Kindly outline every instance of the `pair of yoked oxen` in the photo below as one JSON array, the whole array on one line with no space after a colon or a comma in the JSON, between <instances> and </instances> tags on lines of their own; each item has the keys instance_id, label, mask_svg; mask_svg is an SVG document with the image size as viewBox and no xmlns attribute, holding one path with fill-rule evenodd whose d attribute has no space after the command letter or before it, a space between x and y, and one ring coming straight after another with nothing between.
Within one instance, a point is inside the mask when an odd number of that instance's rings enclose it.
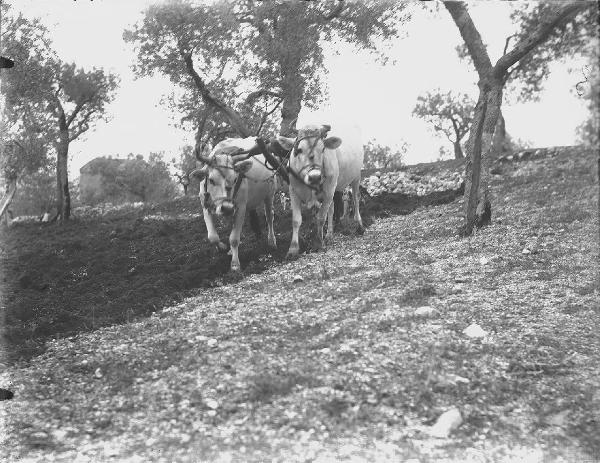
<instances>
[{"instance_id":1,"label":"pair of yoked oxen","mask_svg":"<svg viewBox=\"0 0 600 463\"><path fill-rule=\"evenodd\" d=\"M350 184L354 203L354 218L362 228L362 221L359 211L361 169L363 165L364 153L362 145L350 143L344 145L340 137L328 136L329 126L306 126L299 130L296 138L279 136L266 143L256 138L228 138L218 143L207 157L196 152L196 157L203 163L202 167L193 171L191 175L200 179L200 195L209 241L222 250L227 250L227 246L220 240L214 222L214 215L232 216L232 230L229 238L232 271L240 270L238 251L241 232L247 210L253 210L264 204L268 233L267 238L269 246L276 247L276 240L273 227L273 205L274 195L278 188L285 189L289 179L289 193L292 212L293 233L287 257L298 255L299 250L298 234L302 221L302 207L312 208L317 206L317 245L324 248L323 230L328 217L327 236L333 232L334 192L343 190ZM285 182L271 167L274 161L279 163Z\"/></svg>"}]
</instances>

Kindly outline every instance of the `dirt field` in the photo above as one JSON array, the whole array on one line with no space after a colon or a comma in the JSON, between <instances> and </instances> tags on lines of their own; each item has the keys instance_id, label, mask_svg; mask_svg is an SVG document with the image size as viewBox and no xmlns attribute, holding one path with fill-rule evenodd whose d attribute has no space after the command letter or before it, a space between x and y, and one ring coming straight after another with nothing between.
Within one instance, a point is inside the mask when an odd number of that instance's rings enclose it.
<instances>
[{"instance_id":1,"label":"dirt field","mask_svg":"<svg viewBox=\"0 0 600 463\"><path fill-rule=\"evenodd\" d=\"M265 235L258 240L246 222L240 249L240 258L244 272L240 275L229 275L230 256L215 250L207 240L199 199L188 197L168 203L138 208L132 206L95 216L85 215L75 218L66 225L19 224L0 230L2 281L1 307L4 315L4 363L42 353L46 339L96 329L102 326L130 321L150 314L195 293L196 289L211 287L240 279L243 275L262 271L270 262L283 260L291 238L291 212L276 204L275 228L279 247L275 253L267 248ZM419 206L444 203L454 199L458 193L450 191L422 197L389 194L366 200L363 212L365 224L370 225L375 217L409 213ZM301 251L311 250L310 233L313 228L306 217L301 242ZM227 243L228 223L221 223L220 234Z\"/></svg>"}]
</instances>

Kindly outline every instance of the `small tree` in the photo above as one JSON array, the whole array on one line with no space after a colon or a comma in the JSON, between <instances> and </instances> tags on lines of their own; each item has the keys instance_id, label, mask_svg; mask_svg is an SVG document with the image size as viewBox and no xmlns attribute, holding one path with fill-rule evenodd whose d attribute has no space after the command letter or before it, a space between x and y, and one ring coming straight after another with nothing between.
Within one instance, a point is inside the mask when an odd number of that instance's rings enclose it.
<instances>
[{"instance_id":1,"label":"small tree","mask_svg":"<svg viewBox=\"0 0 600 463\"><path fill-rule=\"evenodd\" d=\"M364 168L393 169L398 169L402 164L402 160L409 146L406 142L403 142L400 149L394 152L389 146L385 146L378 144L373 140L370 140L364 147L364 151L365 155L364 160Z\"/></svg>"},{"instance_id":2,"label":"small tree","mask_svg":"<svg viewBox=\"0 0 600 463\"><path fill-rule=\"evenodd\" d=\"M7 117L9 124L8 132L13 140L22 140L21 145L41 147L34 157L32 149L22 149L20 159L42 158L46 156L49 145L56 151L57 202L58 216L63 220L68 220L71 206L67 168L69 144L87 131L97 121L105 118L105 105L112 100L118 78L101 70L86 71L76 68L76 64L65 64L59 59L51 48L46 29L36 20L30 21L19 15L8 19L7 48L11 49L16 59L15 71L7 75L6 95Z\"/></svg>"},{"instance_id":3,"label":"small tree","mask_svg":"<svg viewBox=\"0 0 600 463\"><path fill-rule=\"evenodd\" d=\"M199 191L199 182L192 182L189 175L192 170L196 168L196 159L194 153L194 148L188 145L184 146L180 154L179 161L173 159L173 163L178 172L174 174L178 181L178 183L182 185L184 191L184 195L192 194L193 195L197 195Z\"/></svg>"},{"instance_id":4,"label":"small tree","mask_svg":"<svg viewBox=\"0 0 600 463\"><path fill-rule=\"evenodd\" d=\"M467 94L458 95L451 92L443 93L439 90L433 93L429 92L426 95L417 97L417 103L413 111L413 114L433 125L434 131L443 133L450 142L453 143L454 151L454 155L456 159L465 158L461 146L461 140L468 133L474 108L474 103Z\"/></svg>"},{"instance_id":5,"label":"small tree","mask_svg":"<svg viewBox=\"0 0 600 463\"><path fill-rule=\"evenodd\" d=\"M113 98L117 85L117 77L111 74L106 74L101 68L90 71L76 68L75 64L56 63L53 67L53 90L49 97L49 107L55 119L57 132L55 147L57 155L57 205L59 216L62 220L68 220L70 216L71 206L68 178L68 153L70 143L78 138L87 131L93 123L106 118L105 107Z\"/></svg>"},{"instance_id":6,"label":"small tree","mask_svg":"<svg viewBox=\"0 0 600 463\"><path fill-rule=\"evenodd\" d=\"M51 134L45 129L41 115L48 114L42 103L42 93L46 79L40 63L54 56L49 44L47 29L37 20L29 20L20 15L11 14L10 7L5 3L0 3L2 22L1 33L2 53L10 56L16 64L13 68L1 70L2 90L5 104L0 120L0 174L4 178L7 188L11 189L14 197L22 174L32 175L51 165L50 156L52 141Z\"/></svg>"}]
</instances>

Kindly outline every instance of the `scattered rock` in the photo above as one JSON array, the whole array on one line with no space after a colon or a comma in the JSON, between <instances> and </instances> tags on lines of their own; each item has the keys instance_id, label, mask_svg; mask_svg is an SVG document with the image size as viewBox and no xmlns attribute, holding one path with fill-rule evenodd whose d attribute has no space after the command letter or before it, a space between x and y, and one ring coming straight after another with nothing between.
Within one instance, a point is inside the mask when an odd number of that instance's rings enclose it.
<instances>
[{"instance_id":1,"label":"scattered rock","mask_svg":"<svg viewBox=\"0 0 600 463\"><path fill-rule=\"evenodd\" d=\"M439 388L444 388L456 386L458 383L466 384L470 383L470 380L455 374L447 374L443 375L439 375L436 379L435 386Z\"/></svg>"},{"instance_id":2,"label":"scattered rock","mask_svg":"<svg viewBox=\"0 0 600 463\"><path fill-rule=\"evenodd\" d=\"M531 252L528 248L524 248L522 251L523 256L524 255L528 255L532 253Z\"/></svg>"},{"instance_id":3,"label":"scattered rock","mask_svg":"<svg viewBox=\"0 0 600 463\"><path fill-rule=\"evenodd\" d=\"M97 368L94 373L94 377L98 379L100 379L104 376L103 375L101 368Z\"/></svg>"},{"instance_id":4,"label":"scattered rock","mask_svg":"<svg viewBox=\"0 0 600 463\"><path fill-rule=\"evenodd\" d=\"M215 410L219 408L219 404L217 400L210 398L208 398L204 400L204 404L210 409Z\"/></svg>"},{"instance_id":5,"label":"scattered rock","mask_svg":"<svg viewBox=\"0 0 600 463\"><path fill-rule=\"evenodd\" d=\"M465 335L471 338L483 338L487 336L487 332L481 328L478 324L474 323L473 323L467 327L463 332Z\"/></svg>"},{"instance_id":6,"label":"scattered rock","mask_svg":"<svg viewBox=\"0 0 600 463\"><path fill-rule=\"evenodd\" d=\"M298 275L294 275L293 280L294 283L303 282L304 280L302 276Z\"/></svg>"},{"instance_id":7,"label":"scattered rock","mask_svg":"<svg viewBox=\"0 0 600 463\"><path fill-rule=\"evenodd\" d=\"M372 175L364 179L361 184L371 196L377 196L386 193L401 193L411 195L425 196L433 192L453 190L459 189L462 182L462 173L449 171L439 172L437 176L419 175L404 171L391 171Z\"/></svg>"},{"instance_id":8,"label":"scattered rock","mask_svg":"<svg viewBox=\"0 0 600 463\"><path fill-rule=\"evenodd\" d=\"M106 443L103 450L105 455L109 457L114 457L118 455L119 454L119 450L114 444L110 443Z\"/></svg>"},{"instance_id":9,"label":"scattered rock","mask_svg":"<svg viewBox=\"0 0 600 463\"><path fill-rule=\"evenodd\" d=\"M415 315L420 316L431 316L435 314L437 312L433 307L429 306L424 306L417 308L415 311Z\"/></svg>"},{"instance_id":10,"label":"scattered rock","mask_svg":"<svg viewBox=\"0 0 600 463\"><path fill-rule=\"evenodd\" d=\"M462 424L463 420L460 411L455 407L454 407L439 416L435 424L428 430L428 434L433 437L440 438L447 438L452 431L457 428Z\"/></svg>"},{"instance_id":11,"label":"scattered rock","mask_svg":"<svg viewBox=\"0 0 600 463\"><path fill-rule=\"evenodd\" d=\"M28 441L30 445L35 446L45 446L49 444L50 444L50 436L44 431L35 431L30 434L29 437Z\"/></svg>"},{"instance_id":12,"label":"scattered rock","mask_svg":"<svg viewBox=\"0 0 600 463\"><path fill-rule=\"evenodd\" d=\"M53 439L58 442L62 442L66 437L68 435L68 431L64 429L55 429L57 430L53 430L51 434Z\"/></svg>"},{"instance_id":13,"label":"scattered rock","mask_svg":"<svg viewBox=\"0 0 600 463\"><path fill-rule=\"evenodd\" d=\"M218 341L216 339L212 338L207 341L207 346L211 348L216 347L218 343Z\"/></svg>"},{"instance_id":14,"label":"scattered rock","mask_svg":"<svg viewBox=\"0 0 600 463\"><path fill-rule=\"evenodd\" d=\"M145 442L145 444L147 447L151 447L155 445L157 441L157 439L153 438L148 438Z\"/></svg>"},{"instance_id":15,"label":"scattered rock","mask_svg":"<svg viewBox=\"0 0 600 463\"><path fill-rule=\"evenodd\" d=\"M569 410L564 410L554 414L549 415L545 417L545 422L549 425L557 427L564 427L566 424L567 418L569 414Z\"/></svg>"}]
</instances>

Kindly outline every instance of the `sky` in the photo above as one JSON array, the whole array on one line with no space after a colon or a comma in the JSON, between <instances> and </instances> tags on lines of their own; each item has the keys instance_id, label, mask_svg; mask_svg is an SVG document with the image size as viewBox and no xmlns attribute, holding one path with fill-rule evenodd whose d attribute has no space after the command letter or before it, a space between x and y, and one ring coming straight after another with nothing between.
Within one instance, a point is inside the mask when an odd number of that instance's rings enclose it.
<instances>
[{"instance_id":1,"label":"sky","mask_svg":"<svg viewBox=\"0 0 600 463\"><path fill-rule=\"evenodd\" d=\"M342 132L350 130L360 133L364 143L370 140L395 148L406 142L410 145L404 159L407 164L436 161L442 143L451 151L452 147L447 140L434 134L427 123L411 115L419 95L435 89L466 93L477 100L476 74L469 64L458 59L455 48L462 40L448 13L441 7L438 14L416 9L411 21L404 27L405 35L385 45L389 63L383 66L367 53L346 45L336 52L326 50L328 98L318 111L302 110L298 123L328 123ZM128 153L144 154L164 151L166 161L176 157L183 146L194 143L194 134L175 128L173 114L160 101L173 90L173 84L163 77L135 78L130 66L135 60L134 48L122 40L122 31L142 19L145 8L159 0L3 0L28 17L39 17L48 28L57 54L64 60L88 69L101 67L120 76L120 85L115 99L108 107L109 121L97 123L83 138L71 143L70 177L78 176L80 167L97 156L125 157ZM575 144L575 128L586 119L585 105L572 89L581 78L579 72L568 72L574 63L555 63L538 103L503 104L507 130L513 138L524 140L538 147ZM500 57L506 37L513 31L507 2L486 1L470 3L470 12L486 43L493 63Z\"/></svg>"}]
</instances>

